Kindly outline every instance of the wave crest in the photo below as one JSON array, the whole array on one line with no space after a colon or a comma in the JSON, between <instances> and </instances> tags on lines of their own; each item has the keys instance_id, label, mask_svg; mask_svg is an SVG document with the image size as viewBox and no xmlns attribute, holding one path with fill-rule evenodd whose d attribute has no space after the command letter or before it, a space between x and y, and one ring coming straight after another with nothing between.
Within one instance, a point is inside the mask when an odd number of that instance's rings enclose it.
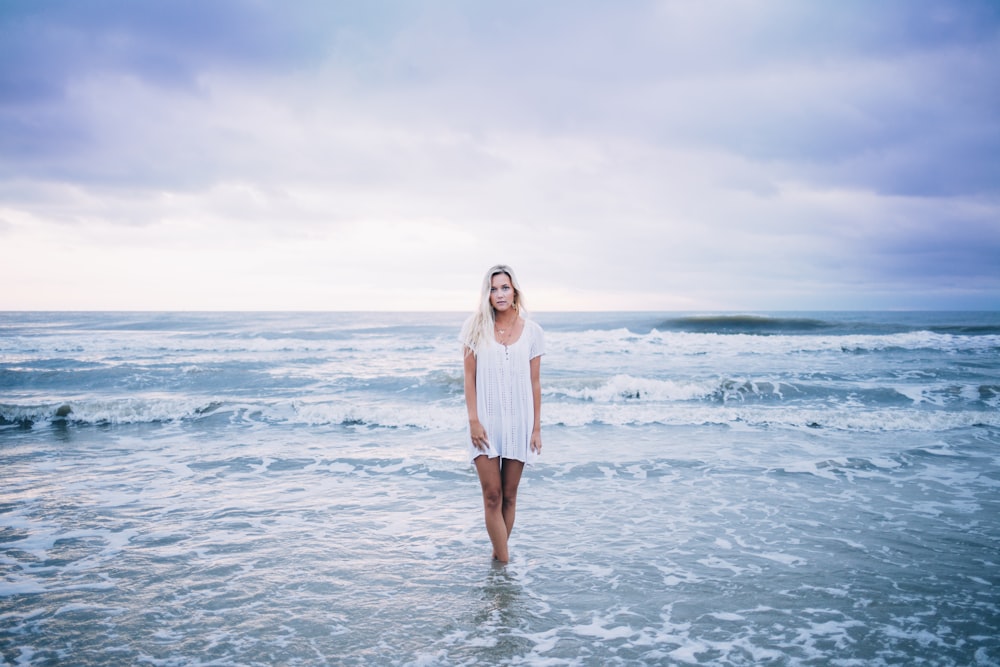
<instances>
[{"instance_id":1,"label":"wave crest","mask_svg":"<svg viewBox=\"0 0 1000 667\"><path fill-rule=\"evenodd\" d=\"M832 329L837 325L820 319L791 317L777 317L754 315L709 315L707 316L688 316L664 320L655 328L663 330L681 331L693 333L748 334L770 334L811 333L827 329Z\"/></svg>"},{"instance_id":2,"label":"wave crest","mask_svg":"<svg viewBox=\"0 0 1000 667\"><path fill-rule=\"evenodd\" d=\"M460 411L450 406L415 404L408 405L366 404L344 401L313 402L293 401L243 402L219 400L188 400L164 398L123 398L119 399L82 399L43 404L0 404L0 426L32 427L43 424L98 425L150 424L176 422L219 421L227 423L260 423L280 425L339 426L378 428L414 428L432 430L450 430L462 423Z\"/></svg>"}]
</instances>

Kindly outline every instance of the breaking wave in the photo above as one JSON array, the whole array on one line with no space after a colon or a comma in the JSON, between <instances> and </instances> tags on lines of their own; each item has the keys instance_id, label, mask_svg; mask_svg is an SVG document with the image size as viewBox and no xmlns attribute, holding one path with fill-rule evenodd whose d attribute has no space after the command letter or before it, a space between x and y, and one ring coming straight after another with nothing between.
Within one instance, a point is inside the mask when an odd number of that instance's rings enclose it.
<instances>
[{"instance_id":1,"label":"breaking wave","mask_svg":"<svg viewBox=\"0 0 1000 667\"><path fill-rule=\"evenodd\" d=\"M340 427L359 429L413 429L456 434L465 428L465 408L456 401L436 404L360 404L341 401L313 402L300 400L257 402L227 401L203 401L131 398L114 400L84 400L37 405L0 404L0 428L115 426L141 424L198 424L203 426ZM929 432L974 426L1000 426L1000 410L985 406L980 409L951 410L922 405L854 407L850 409L832 409L818 405L788 405L764 401L728 400L659 401L647 398L610 395L608 388L596 392L580 391L580 400L553 398L544 402L543 425L547 428L599 425L616 426L666 425L671 426L724 425L741 428L826 428L864 432L878 432L907 430ZM604 394L603 400L589 400L585 396Z\"/></svg>"}]
</instances>

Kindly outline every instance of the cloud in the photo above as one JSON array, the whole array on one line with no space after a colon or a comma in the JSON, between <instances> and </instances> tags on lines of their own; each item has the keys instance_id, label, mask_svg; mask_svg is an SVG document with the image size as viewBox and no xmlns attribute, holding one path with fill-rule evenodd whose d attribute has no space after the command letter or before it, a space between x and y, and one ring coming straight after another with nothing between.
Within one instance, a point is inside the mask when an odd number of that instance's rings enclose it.
<instances>
[{"instance_id":1,"label":"cloud","mask_svg":"<svg viewBox=\"0 0 1000 667\"><path fill-rule=\"evenodd\" d=\"M418 266L428 271L427 302L465 308L463 279L475 287L485 266L506 260L539 284L543 307L693 307L734 308L875 307L948 303L922 294L962 292L964 303L997 308L998 204L1000 9L992 2L799 3L788 0L701 2L408 3L132 2L128 1L9 3L0 12L0 232L4 246L29 253L69 240L82 256L100 257L107 267L92 281L112 296L84 300L94 307L132 307L150 302L122 287L122 275L137 275L156 307L276 307L362 303L420 307L400 277ZM9 297L0 307L22 307L41 298L52 307L74 307L83 296L52 288L54 272L87 274L85 264L60 255L60 266L7 265L0 274L33 294ZM155 277L185 262L191 268L170 287Z\"/></svg>"}]
</instances>

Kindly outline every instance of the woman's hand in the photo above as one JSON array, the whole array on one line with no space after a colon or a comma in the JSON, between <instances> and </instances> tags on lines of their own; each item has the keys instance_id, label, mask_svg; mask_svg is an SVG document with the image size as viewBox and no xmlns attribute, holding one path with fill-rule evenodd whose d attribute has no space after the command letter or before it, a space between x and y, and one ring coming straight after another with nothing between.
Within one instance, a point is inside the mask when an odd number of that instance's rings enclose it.
<instances>
[{"instance_id":1,"label":"woman's hand","mask_svg":"<svg viewBox=\"0 0 1000 667\"><path fill-rule=\"evenodd\" d=\"M540 429L533 429L530 440L530 446L531 450L537 454L541 454L542 445Z\"/></svg>"},{"instance_id":2,"label":"woman's hand","mask_svg":"<svg viewBox=\"0 0 1000 667\"><path fill-rule=\"evenodd\" d=\"M489 444L485 429L479 420L475 419L476 420L470 420L470 431L472 443L479 451L487 451L489 448Z\"/></svg>"}]
</instances>

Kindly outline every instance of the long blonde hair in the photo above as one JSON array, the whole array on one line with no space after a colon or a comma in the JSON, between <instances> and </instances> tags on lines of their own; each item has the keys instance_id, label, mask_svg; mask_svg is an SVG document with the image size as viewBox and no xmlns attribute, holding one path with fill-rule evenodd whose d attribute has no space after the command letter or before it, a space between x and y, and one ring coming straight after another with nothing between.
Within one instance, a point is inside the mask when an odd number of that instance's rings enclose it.
<instances>
[{"instance_id":1,"label":"long blonde hair","mask_svg":"<svg viewBox=\"0 0 1000 667\"><path fill-rule=\"evenodd\" d=\"M513 271L508 265L498 264L488 270L483 281L479 306L476 311L466 322L461 335L461 339L465 347L477 355L481 345L494 335L495 315L490 298L493 277L499 274L507 275L514 290L513 306L520 316L524 316L526 312L523 294L518 281Z\"/></svg>"}]
</instances>

